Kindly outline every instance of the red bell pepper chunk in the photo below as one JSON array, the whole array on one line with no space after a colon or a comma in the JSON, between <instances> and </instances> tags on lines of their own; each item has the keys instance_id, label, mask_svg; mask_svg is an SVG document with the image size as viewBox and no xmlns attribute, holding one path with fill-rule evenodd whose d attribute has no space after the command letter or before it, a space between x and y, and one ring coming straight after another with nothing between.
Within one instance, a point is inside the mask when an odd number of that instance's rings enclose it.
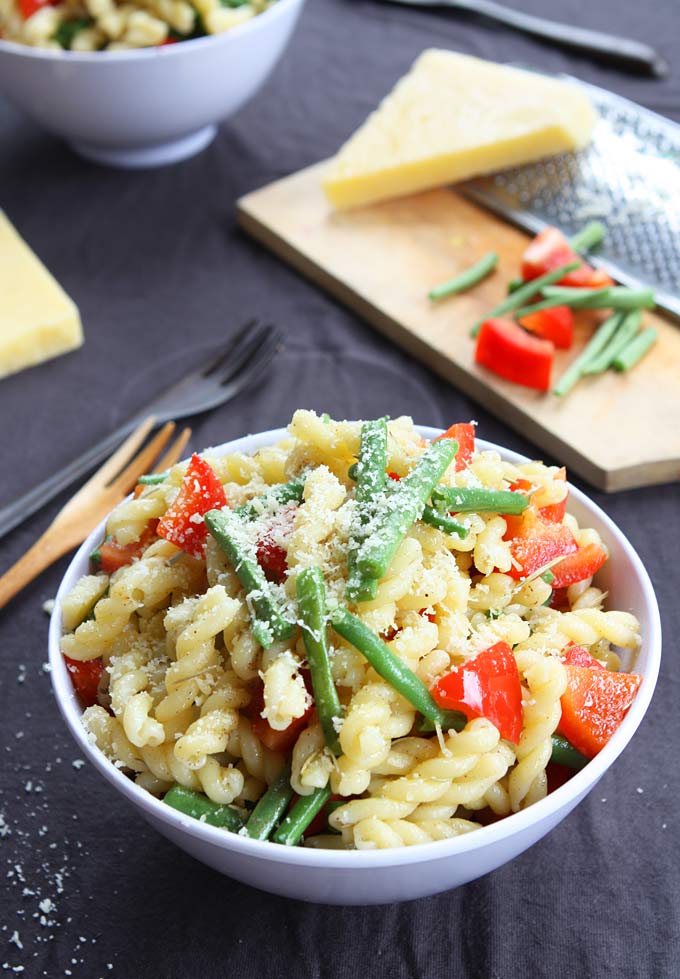
<instances>
[{"instance_id":1,"label":"red bell pepper chunk","mask_svg":"<svg viewBox=\"0 0 680 979\"><path fill-rule=\"evenodd\" d=\"M563 500L557 503L537 508L538 515L544 521L550 523L561 523L565 515L568 495L568 491ZM532 497L532 484L530 480L520 478L511 484L509 488L511 491L527 493ZM522 523L522 516L514 517L508 514L505 518L508 529L513 528L512 532L506 532L506 539L519 531ZM566 481L566 470L563 466L555 475L556 480Z\"/></svg>"},{"instance_id":2,"label":"red bell pepper chunk","mask_svg":"<svg viewBox=\"0 0 680 979\"><path fill-rule=\"evenodd\" d=\"M559 557L566 557L579 549L571 531L566 525L543 521L534 508L528 507L520 518L506 518L507 529L503 539L510 541L511 553L515 563L507 573L517 581L530 576Z\"/></svg>"},{"instance_id":3,"label":"red bell pepper chunk","mask_svg":"<svg viewBox=\"0 0 680 979\"><path fill-rule=\"evenodd\" d=\"M468 423L456 423L449 427L446 432L436 438L434 441L444 438L450 438L455 439L458 443L458 450L455 459L455 470L460 471L464 469L470 464L475 448L475 425L472 422Z\"/></svg>"},{"instance_id":4,"label":"red bell pepper chunk","mask_svg":"<svg viewBox=\"0 0 680 979\"><path fill-rule=\"evenodd\" d=\"M553 588L564 588L593 576L607 560L607 555L603 549L594 543L589 543L578 548L577 551L556 564L551 569L554 576Z\"/></svg>"},{"instance_id":5,"label":"red bell pepper chunk","mask_svg":"<svg viewBox=\"0 0 680 979\"><path fill-rule=\"evenodd\" d=\"M77 661L64 656L66 667L71 678L74 689L83 707L91 707L97 703L99 683L104 669L102 658L86 661Z\"/></svg>"},{"instance_id":6,"label":"red bell pepper chunk","mask_svg":"<svg viewBox=\"0 0 680 979\"><path fill-rule=\"evenodd\" d=\"M572 310L567 306L556 306L549 309L542 310L522 317L518 322L533 334L543 339L552 341L555 347L562 349L570 349L573 343L574 333L574 322Z\"/></svg>"},{"instance_id":7,"label":"red bell pepper chunk","mask_svg":"<svg viewBox=\"0 0 680 979\"><path fill-rule=\"evenodd\" d=\"M604 669L603 665L596 660L583 646L571 645L564 649L561 658L563 663L567 665L597 669Z\"/></svg>"},{"instance_id":8,"label":"red bell pepper chunk","mask_svg":"<svg viewBox=\"0 0 680 979\"><path fill-rule=\"evenodd\" d=\"M228 505L224 489L216 473L204 459L194 453L191 459L178 493L175 499L158 523L157 534L196 558L201 558L204 554L207 529L203 517L211 509L222 508Z\"/></svg>"},{"instance_id":9,"label":"red bell pepper chunk","mask_svg":"<svg viewBox=\"0 0 680 979\"><path fill-rule=\"evenodd\" d=\"M442 708L460 711L468 718L485 717L497 728L502 737L516 744L521 736L523 719L521 686L518 668L510 646L505 642L501 641L486 649L470 660L439 679L431 689L431 693L436 703Z\"/></svg>"},{"instance_id":10,"label":"red bell pepper chunk","mask_svg":"<svg viewBox=\"0 0 680 979\"><path fill-rule=\"evenodd\" d=\"M19 0L19 6L21 14L24 20L27 20L40 9L45 6L56 3L58 0Z\"/></svg>"},{"instance_id":11,"label":"red bell pepper chunk","mask_svg":"<svg viewBox=\"0 0 680 979\"><path fill-rule=\"evenodd\" d=\"M574 252L564 234L555 227L545 227L528 246L522 258L521 273L524 280L529 281L554 270L564 265L579 261L579 267L568 273L559 281L559 285L588 288L602 288L613 284L613 280L605 273L588 265Z\"/></svg>"},{"instance_id":12,"label":"red bell pepper chunk","mask_svg":"<svg viewBox=\"0 0 680 979\"><path fill-rule=\"evenodd\" d=\"M475 361L500 376L515 383L542 391L549 390L555 348L552 342L531 335L511 320L497 319L489 319L483 323L478 335L475 351Z\"/></svg>"},{"instance_id":13,"label":"red bell pepper chunk","mask_svg":"<svg viewBox=\"0 0 680 979\"><path fill-rule=\"evenodd\" d=\"M100 556L99 570L107 574L113 574L114 572L140 558L146 549L153 541L156 536L158 520L151 520L137 542L132 542L126 545L121 545L112 538L103 542L98 549Z\"/></svg>"},{"instance_id":14,"label":"red bell pepper chunk","mask_svg":"<svg viewBox=\"0 0 680 979\"><path fill-rule=\"evenodd\" d=\"M642 678L635 674L621 673L585 667L567 665L567 688L561 699L562 714L558 730L586 757L593 758L608 742L621 723L633 701Z\"/></svg>"},{"instance_id":15,"label":"red bell pepper chunk","mask_svg":"<svg viewBox=\"0 0 680 979\"><path fill-rule=\"evenodd\" d=\"M293 528L294 517L297 506L293 503L281 509L269 525L259 536L256 543L256 550L257 560L269 580L279 582L284 580L287 569L287 551L284 545L285 538L289 535Z\"/></svg>"}]
</instances>

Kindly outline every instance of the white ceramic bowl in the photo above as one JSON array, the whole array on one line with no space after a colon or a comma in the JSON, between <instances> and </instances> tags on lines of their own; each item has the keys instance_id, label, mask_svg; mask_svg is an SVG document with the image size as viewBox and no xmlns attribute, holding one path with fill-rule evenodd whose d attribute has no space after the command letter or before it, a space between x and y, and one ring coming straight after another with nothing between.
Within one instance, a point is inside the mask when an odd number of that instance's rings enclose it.
<instances>
[{"instance_id":1,"label":"white ceramic bowl","mask_svg":"<svg viewBox=\"0 0 680 979\"><path fill-rule=\"evenodd\" d=\"M634 549L605 513L574 487L570 488L569 509L583 524L596 528L609 545L612 555L599 576L609 593L610 607L633 612L640 620L643 642L634 666L644 676L636 697L624 721L601 753L565 784L543 800L518 813L458 838L405 848L375 851L342 851L307 849L251 840L186 817L146 792L121 773L88 740L80 720L81 711L58 647L62 630L60 601L88 568L88 555L102 536L103 525L90 535L69 566L59 590L48 636L52 681L59 707L81 751L110 783L137 808L142 815L166 837L209 866L243 882L272 893L313 902L347 905L391 903L435 894L473 880L505 864L548 833L591 790L629 742L647 709L656 683L661 654L661 633L658 607L651 582ZM250 451L285 437L281 430L247 437L220 447L220 451ZM509 461L527 461L523 457L478 439L478 447L499 450ZM438 430L422 427L418 430L427 438L440 434Z\"/></svg>"},{"instance_id":2,"label":"white ceramic bowl","mask_svg":"<svg viewBox=\"0 0 680 979\"><path fill-rule=\"evenodd\" d=\"M77 52L42 50L0 39L0 91L40 125L65 139L78 153L97 162L128 168L151 167L177 162L202 150L214 138L217 122L233 114L262 86L288 41L305 0L279 0L270 9L228 32L160 47L117 52Z\"/></svg>"}]
</instances>

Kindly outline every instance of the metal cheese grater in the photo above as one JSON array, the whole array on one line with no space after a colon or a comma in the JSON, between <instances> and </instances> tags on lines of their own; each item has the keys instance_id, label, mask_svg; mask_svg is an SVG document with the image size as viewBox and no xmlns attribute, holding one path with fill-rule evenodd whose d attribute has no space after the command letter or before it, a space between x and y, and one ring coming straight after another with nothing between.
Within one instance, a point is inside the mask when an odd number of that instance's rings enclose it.
<instances>
[{"instance_id":1,"label":"metal cheese grater","mask_svg":"<svg viewBox=\"0 0 680 979\"><path fill-rule=\"evenodd\" d=\"M536 233L547 224L556 225L569 235L582 228L588 220L599 219L608 232L592 263L601 267L625 285L654 287L658 305L680 319L680 126L628 100L593 85L568 78L585 89L600 116L590 145L578 154L568 153L463 184L460 188L465 195L524 228Z\"/></svg>"}]
</instances>

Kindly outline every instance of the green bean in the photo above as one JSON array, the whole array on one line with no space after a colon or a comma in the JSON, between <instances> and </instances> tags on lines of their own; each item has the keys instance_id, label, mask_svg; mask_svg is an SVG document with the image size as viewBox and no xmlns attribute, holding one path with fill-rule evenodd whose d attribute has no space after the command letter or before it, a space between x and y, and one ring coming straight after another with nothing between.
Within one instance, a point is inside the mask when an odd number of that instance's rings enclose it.
<instances>
[{"instance_id":1,"label":"green bean","mask_svg":"<svg viewBox=\"0 0 680 979\"><path fill-rule=\"evenodd\" d=\"M655 343L658 335L655 328L650 327L644 330L619 352L613 361L612 366L618 371L626 371L635 366Z\"/></svg>"},{"instance_id":2,"label":"green bean","mask_svg":"<svg viewBox=\"0 0 680 979\"><path fill-rule=\"evenodd\" d=\"M618 328L609 342L601 352L584 366L583 374L588 375L602 373L610 367L616 358L637 334L643 313L638 309L624 315Z\"/></svg>"},{"instance_id":3,"label":"green bean","mask_svg":"<svg viewBox=\"0 0 680 979\"><path fill-rule=\"evenodd\" d=\"M273 842L289 846L296 845L311 822L329 800L331 793L330 787L326 786L322 788L316 788L310 795L300 797L286 816L272 836Z\"/></svg>"},{"instance_id":4,"label":"green bean","mask_svg":"<svg viewBox=\"0 0 680 979\"><path fill-rule=\"evenodd\" d=\"M225 828L237 834L244 824L241 814L232 806L216 804L201 793L187 789L179 785L174 785L165 795L163 801L173 808L196 819L214 826Z\"/></svg>"},{"instance_id":5,"label":"green bean","mask_svg":"<svg viewBox=\"0 0 680 979\"><path fill-rule=\"evenodd\" d=\"M136 482L142 485L158 485L162 483L166 480L168 473L167 471L160 473L153 473L141 475Z\"/></svg>"},{"instance_id":6,"label":"green bean","mask_svg":"<svg viewBox=\"0 0 680 979\"><path fill-rule=\"evenodd\" d=\"M256 559L254 548L245 538L243 523L235 512L225 508L220 510L215 509L208 512L204 518L209 530L229 560L246 592L250 611L253 634L263 648L269 648L274 641L291 638L296 625L286 618L275 595L273 588Z\"/></svg>"},{"instance_id":7,"label":"green bean","mask_svg":"<svg viewBox=\"0 0 680 979\"><path fill-rule=\"evenodd\" d=\"M529 497L522 493L503 490L489 490L484 488L470 487L451 487L439 486L432 492L432 501L438 511L457 512L491 512L516 515L523 513L529 504Z\"/></svg>"},{"instance_id":8,"label":"green bean","mask_svg":"<svg viewBox=\"0 0 680 979\"><path fill-rule=\"evenodd\" d=\"M246 834L251 838L266 841L285 812L293 796L294 792L290 784L291 769L289 765L284 767L276 778L261 797L252 811L245 825Z\"/></svg>"},{"instance_id":9,"label":"green bean","mask_svg":"<svg viewBox=\"0 0 680 979\"><path fill-rule=\"evenodd\" d=\"M440 530L445 533L458 536L460 539L464 539L468 533L468 529L462 524L455 520L447 514L440 513L432 506L426 504L421 519L423 522Z\"/></svg>"},{"instance_id":10,"label":"green bean","mask_svg":"<svg viewBox=\"0 0 680 979\"><path fill-rule=\"evenodd\" d=\"M52 40L56 41L62 48L69 50L75 37L81 31L94 23L93 19L89 17L85 17L64 21L60 24L52 36Z\"/></svg>"},{"instance_id":11,"label":"green bean","mask_svg":"<svg viewBox=\"0 0 680 979\"><path fill-rule=\"evenodd\" d=\"M554 582L555 576L553 572L549 568L539 576L545 582L550 585Z\"/></svg>"},{"instance_id":12,"label":"green bean","mask_svg":"<svg viewBox=\"0 0 680 979\"><path fill-rule=\"evenodd\" d=\"M419 519L434 489L453 460L458 449L458 444L454 439L442 438L431 443L407 476L397 483L385 500L381 509L367 527L367 535L362 541L357 557L357 566L362 574L378 579L383 577L399 545L414 522Z\"/></svg>"},{"instance_id":13,"label":"green bean","mask_svg":"<svg viewBox=\"0 0 680 979\"><path fill-rule=\"evenodd\" d=\"M359 456L355 474L356 484L355 492L356 506L356 513L350 532L348 547L348 573L346 589L347 598L352 601L365 601L375 599L378 583L376 576L363 573L357 565L357 558L366 534L366 529L375 517L377 501L385 488L387 460L387 423L385 418L364 422L362 426Z\"/></svg>"},{"instance_id":14,"label":"green bean","mask_svg":"<svg viewBox=\"0 0 680 979\"><path fill-rule=\"evenodd\" d=\"M570 238L569 242L570 246L574 252L584 252L588 251L600 243L604 239L606 232L604 225L598 221L591 221L579 232Z\"/></svg>"},{"instance_id":15,"label":"green bean","mask_svg":"<svg viewBox=\"0 0 680 979\"><path fill-rule=\"evenodd\" d=\"M622 318L622 313L615 313L603 322L580 354L567 369L558 381L553 390L553 394L560 397L565 396L581 378L585 366L604 349L618 328Z\"/></svg>"},{"instance_id":16,"label":"green bean","mask_svg":"<svg viewBox=\"0 0 680 979\"><path fill-rule=\"evenodd\" d=\"M376 672L382 677L420 712L434 722L441 722L442 714L426 687L415 673L410 670L400 659L393 654L381 639L358 618L342 608L337 608L332 614L330 620L334 629L357 649L368 661Z\"/></svg>"},{"instance_id":17,"label":"green bean","mask_svg":"<svg viewBox=\"0 0 680 979\"><path fill-rule=\"evenodd\" d=\"M440 725L443 731L454 730L458 732L462 731L468 722L468 718L461 712L450 710L441 710L441 716ZM435 731L435 724L426 717L423 716L418 723L417 728L420 733L429 733Z\"/></svg>"},{"instance_id":18,"label":"green bean","mask_svg":"<svg viewBox=\"0 0 680 979\"><path fill-rule=\"evenodd\" d=\"M244 504L235 511L239 516L246 520L254 520L264 512L273 503L281 505L291 502L301 502L303 495L306 476L302 476L285 483L275 486L266 493Z\"/></svg>"},{"instance_id":19,"label":"green bean","mask_svg":"<svg viewBox=\"0 0 680 979\"><path fill-rule=\"evenodd\" d=\"M552 734L552 748L551 761L577 770L582 768L588 763L589 759L584 756L565 738L556 734Z\"/></svg>"},{"instance_id":20,"label":"green bean","mask_svg":"<svg viewBox=\"0 0 680 979\"><path fill-rule=\"evenodd\" d=\"M347 473L349 479L356 482L357 476L358 467L358 463L354 462L348 469L348 475Z\"/></svg>"},{"instance_id":21,"label":"green bean","mask_svg":"<svg viewBox=\"0 0 680 979\"><path fill-rule=\"evenodd\" d=\"M521 276L517 276L510 280L507 285L507 292L509 296L515 292L525 284L525 280Z\"/></svg>"},{"instance_id":22,"label":"green bean","mask_svg":"<svg viewBox=\"0 0 680 979\"><path fill-rule=\"evenodd\" d=\"M511 312L520 307L535 296L544 287L559 281L569 272L581 266L581 261L575 261L564 265L555 270L528 282L521 286L509 296L495 307L472 327L471 336L476 337L484 321L490 318L502 316L506 313Z\"/></svg>"},{"instance_id":23,"label":"green bean","mask_svg":"<svg viewBox=\"0 0 680 979\"><path fill-rule=\"evenodd\" d=\"M604 287L600 289L588 290L588 296L580 295L562 296L564 295L551 295L533 304L519 308L513 315L516 319L549 309L565 306L572 308L593 308L592 303L595 298L608 296L611 291L611 287Z\"/></svg>"},{"instance_id":24,"label":"green bean","mask_svg":"<svg viewBox=\"0 0 680 979\"><path fill-rule=\"evenodd\" d=\"M437 301L462 292L473 287L494 270L498 262L498 255L494 252L488 252L479 261L451 279L433 288L428 294L430 301Z\"/></svg>"},{"instance_id":25,"label":"green bean","mask_svg":"<svg viewBox=\"0 0 680 979\"><path fill-rule=\"evenodd\" d=\"M573 300L577 300L578 308L593 309L610 308L620 310L629 310L643 308L653 308L655 304L654 292L651 288L633 289L621 286L615 286L604 289L583 289L560 286L545 286L541 291L546 298L558 299L560 305L574 305Z\"/></svg>"},{"instance_id":26,"label":"green bean","mask_svg":"<svg viewBox=\"0 0 680 979\"><path fill-rule=\"evenodd\" d=\"M89 557L89 562L93 569L96 569L100 567L102 562L101 545L100 543L94 550L90 552Z\"/></svg>"},{"instance_id":27,"label":"green bean","mask_svg":"<svg viewBox=\"0 0 680 979\"><path fill-rule=\"evenodd\" d=\"M297 577L296 590L303 639L310 671L316 709L327 745L336 757L341 754L335 723L342 717L343 712L333 680L326 638L326 599L323 575L319 567L311 567L301 571Z\"/></svg>"}]
</instances>

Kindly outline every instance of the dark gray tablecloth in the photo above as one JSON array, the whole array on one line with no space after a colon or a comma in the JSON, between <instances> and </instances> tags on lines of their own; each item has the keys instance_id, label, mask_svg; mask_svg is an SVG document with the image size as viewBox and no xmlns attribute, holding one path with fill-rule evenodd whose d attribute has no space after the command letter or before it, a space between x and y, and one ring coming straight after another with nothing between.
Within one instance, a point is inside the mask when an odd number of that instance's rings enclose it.
<instances>
[{"instance_id":1,"label":"dark gray tablecloth","mask_svg":"<svg viewBox=\"0 0 680 979\"><path fill-rule=\"evenodd\" d=\"M0 961L8 975L184 979L219 977L477 977L669 977L680 974L678 783L680 685L677 672L679 495L677 484L607 497L593 493L638 548L655 585L665 622L666 648L659 686L647 717L630 747L584 803L546 839L496 873L440 897L398 906L362 909L318 907L268 896L220 876L188 857L151 830L89 766L83 766L58 714L45 668L47 620L40 604L54 594L67 562L63 559L0 615L1 682ZM361 0L321 0L309 4L285 58L255 101L221 129L215 144L194 160L156 172L126 173L89 166L0 101L0 204L81 307L87 342L79 352L0 382L0 500L6 501L81 451L243 319L259 314L287 327L288 343L270 375L251 393L195 423L194 448L285 423L298 405L346 417L409 413L422 423L440 425L476 416L481 435L533 456L533 446L410 359L243 236L234 226L235 197L332 153L425 46L438 44L499 60L519 60L547 68L568 70L680 119L679 10L677 0L643 3L522 0L518 6L596 28L615 30L656 44L677 69L664 83L623 75L470 18L399 9ZM3 568L26 549L57 508L53 504L0 544Z\"/></svg>"}]
</instances>

